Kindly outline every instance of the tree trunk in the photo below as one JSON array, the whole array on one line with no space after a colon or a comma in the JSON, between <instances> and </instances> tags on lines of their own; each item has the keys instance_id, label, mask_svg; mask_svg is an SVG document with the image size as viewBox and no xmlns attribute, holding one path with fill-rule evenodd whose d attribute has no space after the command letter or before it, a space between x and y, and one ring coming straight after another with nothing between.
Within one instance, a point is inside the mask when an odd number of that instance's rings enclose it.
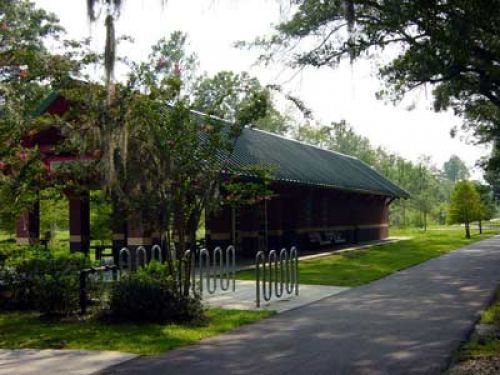
<instances>
[{"instance_id":1,"label":"tree trunk","mask_svg":"<svg viewBox=\"0 0 500 375\"><path fill-rule=\"evenodd\" d=\"M471 238L470 231L470 227L469 222L465 222L465 236L468 240L469 239Z\"/></svg>"},{"instance_id":2,"label":"tree trunk","mask_svg":"<svg viewBox=\"0 0 500 375\"><path fill-rule=\"evenodd\" d=\"M424 224L424 232L426 232L427 228L427 214L425 211L423 216Z\"/></svg>"},{"instance_id":3,"label":"tree trunk","mask_svg":"<svg viewBox=\"0 0 500 375\"><path fill-rule=\"evenodd\" d=\"M402 211L403 213L402 217L403 215L403 227L406 228L406 203L403 199L402 206L403 210Z\"/></svg>"},{"instance_id":4,"label":"tree trunk","mask_svg":"<svg viewBox=\"0 0 500 375\"><path fill-rule=\"evenodd\" d=\"M479 234L482 234L482 222L480 219L478 222L479 232Z\"/></svg>"}]
</instances>

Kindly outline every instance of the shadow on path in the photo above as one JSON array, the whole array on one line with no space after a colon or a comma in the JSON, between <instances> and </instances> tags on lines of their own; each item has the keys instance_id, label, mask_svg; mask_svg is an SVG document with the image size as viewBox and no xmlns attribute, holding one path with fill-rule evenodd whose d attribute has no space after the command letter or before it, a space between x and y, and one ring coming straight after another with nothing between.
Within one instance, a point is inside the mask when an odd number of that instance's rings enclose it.
<instances>
[{"instance_id":1,"label":"shadow on path","mask_svg":"<svg viewBox=\"0 0 500 375\"><path fill-rule=\"evenodd\" d=\"M230 333L207 339L188 347L172 351L156 357L143 357L109 369L104 374L253 374L438 374L447 366L452 354L467 336L482 310L492 297L500 279L500 236L477 243L382 279L298 309L287 312L254 324L242 327Z\"/></svg>"}]
</instances>

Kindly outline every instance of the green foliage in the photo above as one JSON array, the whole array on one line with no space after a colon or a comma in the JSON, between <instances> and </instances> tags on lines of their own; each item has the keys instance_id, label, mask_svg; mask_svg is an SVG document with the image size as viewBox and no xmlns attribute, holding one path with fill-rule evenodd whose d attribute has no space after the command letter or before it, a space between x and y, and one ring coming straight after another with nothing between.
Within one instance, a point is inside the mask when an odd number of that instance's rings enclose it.
<instances>
[{"instance_id":1,"label":"green foliage","mask_svg":"<svg viewBox=\"0 0 500 375\"><path fill-rule=\"evenodd\" d=\"M222 189L224 192L224 204L227 204L235 208L245 205L254 205L265 200L270 200L274 195L270 186L272 181L272 174L273 168L270 167L257 165L241 169L229 177L223 184Z\"/></svg>"},{"instance_id":2,"label":"green foliage","mask_svg":"<svg viewBox=\"0 0 500 375\"><path fill-rule=\"evenodd\" d=\"M17 218L15 212L8 210L0 210L0 231L6 233L10 236L12 237L15 233L16 225L16 220Z\"/></svg>"},{"instance_id":3,"label":"green foliage","mask_svg":"<svg viewBox=\"0 0 500 375\"><path fill-rule=\"evenodd\" d=\"M49 316L65 316L73 314L77 312L79 308L79 282L77 270L66 270L62 272L57 271L52 274L47 273L37 276L34 281L32 297L34 297L35 308L42 313Z\"/></svg>"},{"instance_id":4,"label":"green foliage","mask_svg":"<svg viewBox=\"0 0 500 375\"><path fill-rule=\"evenodd\" d=\"M65 184L82 176L103 176L102 186L113 205L120 208L121 214L126 217L130 212L141 212L144 224L152 230L167 234L168 240L178 235L182 253L186 238L193 240L203 211L218 208L221 199L218 190L225 161L234 148L234 140L243 127L266 115L269 101L268 91L246 73L238 74L223 71L212 77L198 74L196 56L188 51L186 34L175 32L167 39L162 39L154 46L147 61L133 65L124 85L115 85L112 97L101 85L69 85L62 94L74 103L86 103L86 110L82 112L76 104L62 119L70 130L63 147L79 155L98 154L99 161L73 164L73 169L60 172L59 179L67 176ZM196 110L205 112L205 115L195 113ZM82 133L86 135L82 142ZM90 127L92 132L85 131Z\"/></svg>"},{"instance_id":5,"label":"green foliage","mask_svg":"<svg viewBox=\"0 0 500 375\"><path fill-rule=\"evenodd\" d=\"M266 116L259 119L252 124L253 127L262 130L270 132L275 134L284 135L288 133L293 128L295 124L292 118L285 114L280 113L276 108L270 107Z\"/></svg>"},{"instance_id":6,"label":"green foliage","mask_svg":"<svg viewBox=\"0 0 500 375\"><path fill-rule=\"evenodd\" d=\"M480 141L487 142L493 141L495 146L490 165L492 169L498 168L500 159L498 149L498 129L500 122L500 53L498 47L500 40L500 3L496 0L455 1L345 0L326 1L320 0L298 0L291 5L290 17L277 25L275 33L269 37L257 39L252 45L260 47L263 52L261 59L270 63L277 55L294 67L310 67L335 66L344 59L372 58L385 49L390 49L390 60L381 60L379 74L386 85L379 95L397 101L410 91L428 84L434 86L434 108L438 111L450 108L464 119L464 127L473 130Z\"/></svg>"},{"instance_id":7,"label":"green foliage","mask_svg":"<svg viewBox=\"0 0 500 375\"><path fill-rule=\"evenodd\" d=\"M447 220L448 224L461 223L465 223L466 237L470 238L469 227L470 222L480 219L482 207L480 197L474 185L468 181L461 181L456 184L451 197Z\"/></svg>"},{"instance_id":8,"label":"green foliage","mask_svg":"<svg viewBox=\"0 0 500 375\"><path fill-rule=\"evenodd\" d=\"M451 181L455 183L458 181L468 179L470 174L467 167L463 161L456 155L452 155L448 161L443 164L443 170L447 178Z\"/></svg>"},{"instance_id":9,"label":"green foliage","mask_svg":"<svg viewBox=\"0 0 500 375\"><path fill-rule=\"evenodd\" d=\"M461 181L456 184L451 197L451 200L449 209L448 224L463 223L469 223L472 221L477 220L480 214L480 205L481 207L480 197L474 185L468 181Z\"/></svg>"},{"instance_id":10,"label":"green foliage","mask_svg":"<svg viewBox=\"0 0 500 375\"><path fill-rule=\"evenodd\" d=\"M40 229L42 237L47 237L51 239L54 239L56 232L62 230L67 230L69 227L69 210L68 201L65 196L55 189L51 188L45 189L40 193ZM46 234L50 234L50 236L46 236Z\"/></svg>"},{"instance_id":11,"label":"green foliage","mask_svg":"<svg viewBox=\"0 0 500 375\"><path fill-rule=\"evenodd\" d=\"M497 211L497 208L493 194L493 189L488 185L484 185L476 182L475 187L480 197L481 206L478 220L479 219L484 221L493 219L496 215Z\"/></svg>"},{"instance_id":12,"label":"green foliage","mask_svg":"<svg viewBox=\"0 0 500 375\"><path fill-rule=\"evenodd\" d=\"M93 240L97 240L107 242L111 241L112 235L111 231L112 213L112 204L108 200L102 191L91 191L90 196L90 232Z\"/></svg>"},{"instance_id":13,"label":"green foliage","mask_svg":"<svg viewBox=\"0 0 500 375\"><path fill-rule=\"evenodd\" d=\"M58 87L72 76L77 78L80 62L75 57L75 44L59 41L63 33L55 16L37 8L32 2L25 0L0 0L0 158L2 162L0 170L0 198L10 204L0 206L0 211L8 211L7 215L19 212L31 206L37 198L36 190L43 187L45 169L39 157L37 148L28 148L25 141L27 136L31 136L36 132L47 127L47 123L32 117L33 110L47 95L50 90ZM50 54L45 44L51 41L65 47L65 51L55 54Z\"/></svg>"},{"instance_id":14,"label":"green foliage","mask_svg":"<svg viewBox=\"0 0 500 375\"><path fill-rule=\"evenodd\" d=\"M130 273L122 277L118 283L114 285L111 293L110 314L113 320L119 321L160 323L173 322L191 322L203 319L203 309L199 298L180 293L179 288L167 266L156 262L152 263L134 273Z\"/></svg>"},{"instance_id":15,"label":"green foliage","mask_svg":"<svg viewBox=\"0 0 500 375\"><path fill-rule=\"evenodd\" d=\"M41 309L45 312L57 314L65 312L69 313L73 311L67 310L75 307L74 298L78 296L78 290L75 286L78 280L78 271L89 266L88 260L80 254L62 255L55 255L40 248L34 247L20 250L15 248L11 250L4 264L1 277L4 284L6 300L2 303L5 308L28 309ZM66 305L66 310L62 309Z\"/></svg>"}]
</instances>

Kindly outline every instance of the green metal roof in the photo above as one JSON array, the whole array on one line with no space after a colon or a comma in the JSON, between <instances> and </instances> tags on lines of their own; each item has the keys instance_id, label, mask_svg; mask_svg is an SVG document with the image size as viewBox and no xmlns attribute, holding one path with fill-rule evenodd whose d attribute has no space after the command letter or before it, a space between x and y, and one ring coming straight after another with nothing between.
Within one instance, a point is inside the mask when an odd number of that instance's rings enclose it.
<instances>
[{"instance_id":1,"label":"green metal roof","mask_svg":"<svg viewBox=\"0 0 500 375\"><path fill-rule=\"evenodd\" d=\"M409 197L408 193L387 179L365 163L354 157L327 150L301 142L256 129L245 128L236 141L235 148L230 160L235 167L242 167L260 164L274 167L273 175L276 180L284 182L329 187L342 190L376 194L394 197Z\"/></svg>"},{"instance_id":2,"label":"green metal roof","mask_svg":"<svg viewBox=\"0 0 500 375\"><path fill-rule=\"evenodd\" d=\"M238 168L254 165L265 165L273 168L273 176L275 180L287 183L293 183L334 188L342 190L382 195L399 198L408 198L410 194L387 179L371 167L357 158L321 148L260 130L249 128L244 128L241 134L236 140L234 151L230 158L230 164ZM58 92L52 92L40 105L34 112L33 116L42 115L58 97ZM208 117L221 121L227 122L193 110L193 114L201 119Z\"/></svg>"}]
</instances>

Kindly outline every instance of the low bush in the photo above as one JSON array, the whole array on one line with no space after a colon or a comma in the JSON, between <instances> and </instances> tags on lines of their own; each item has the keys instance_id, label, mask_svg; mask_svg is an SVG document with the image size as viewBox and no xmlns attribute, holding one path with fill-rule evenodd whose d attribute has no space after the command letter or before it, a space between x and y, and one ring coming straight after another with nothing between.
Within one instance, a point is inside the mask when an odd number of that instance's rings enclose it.
<instances>
[{"instance_id":1,"label":"low bush","mask_svg":"<svg viewBox=\"0 0 500 375\"><path fill-rule=\"evenodd\" d=\"M66 316L77 312L79 308L79 283L77 273L69 274L54 274L56 275L44 274L36 277L34 283L34 301L36 309L42 313L49 316Z\"/></svg>"},{"instance_id":2,"label":"low bush","mask_svg":"<svg viewBox=\"0 0 500 375\"><path fill-rule=\"evenodd\" d=\"M190 322L203 320L203 309L199 296L186 296L180 292L177 284L169 273L167 266L152 261L151 264L135 272L124 276L113 286L110 301L110 317L116 321L149 322L163 323L172 322Z\"/></svg>"},{"instance_id":3,"label":"low bush","mask_svg":"<svg viewBox=\"0 0 500 375\"><path fill-rule=\"evenodd\" d=\"M0 277L2 281L2 297L0 303L4 308L21 310L38 309L47 314L69 314L75 310L74 300L78 298L78 270L89 266L88 260L81 254L54 255L38 248L21 251L5 260Z\"/></svg>"}]
</instances>

